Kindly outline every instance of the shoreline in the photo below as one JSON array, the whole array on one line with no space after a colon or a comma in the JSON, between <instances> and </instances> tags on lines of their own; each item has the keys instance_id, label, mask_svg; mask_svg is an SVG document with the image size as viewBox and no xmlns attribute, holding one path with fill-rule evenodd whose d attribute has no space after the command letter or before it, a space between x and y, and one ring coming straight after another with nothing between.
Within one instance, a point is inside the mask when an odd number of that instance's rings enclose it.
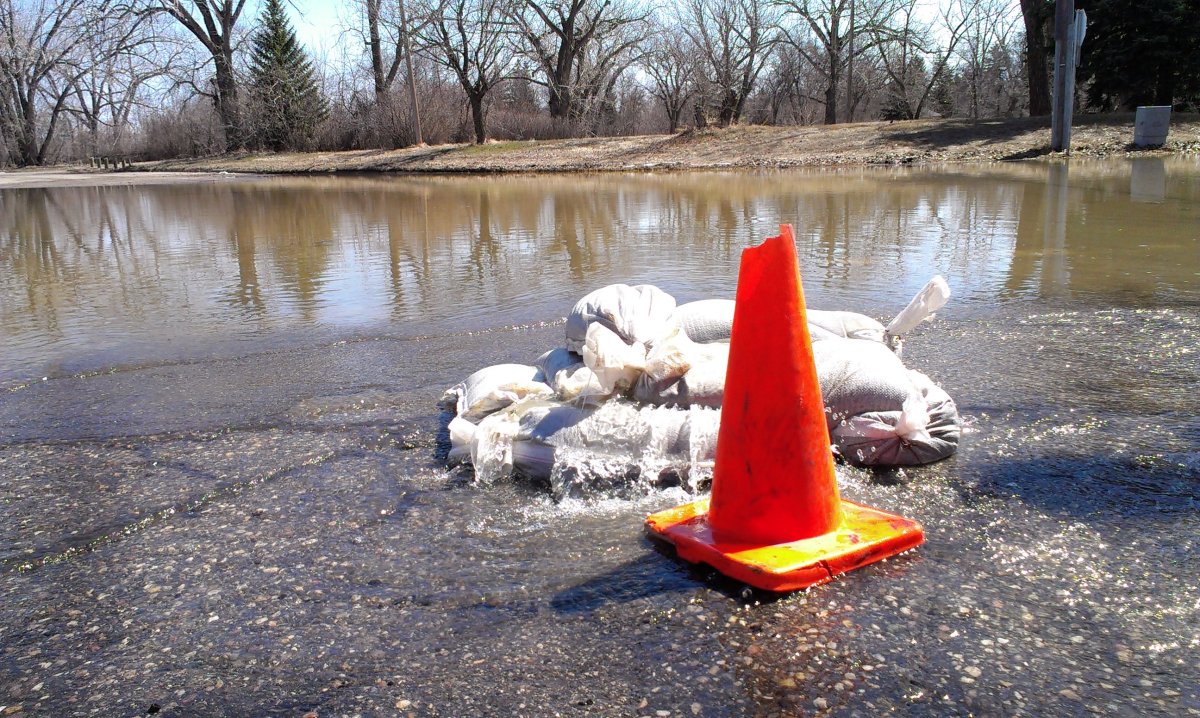
<instances>
[{"instance_id":1,"label":"shoreline","mask_svg":"<svg viewBox=\"0 0 1200 718\"><path fill-rule=\"evenodd\" d=\"M333 152L243 153L209 157L139 162L124 170L104 170L80 166L41 167L0 172L0 187L26 183L32 176L67 173L90 176L97 182L118 181L136 172L140 180L222 173L304 175L372 173L423 175L737 170L768 170L802 168L866 166L906 166L1007 161L1066 157L1049 151L1049 118L972 121L959 119L867 122L828 126L745 126L662 135L497 142L414 147L395 150L354 150ZM1071 157L1182 156L1200 154L1200 114L1175 115L1166 146L1147 150L1132 146L1134 114L1081 115L1074 126Z\"/></svg>"}]
</instances>

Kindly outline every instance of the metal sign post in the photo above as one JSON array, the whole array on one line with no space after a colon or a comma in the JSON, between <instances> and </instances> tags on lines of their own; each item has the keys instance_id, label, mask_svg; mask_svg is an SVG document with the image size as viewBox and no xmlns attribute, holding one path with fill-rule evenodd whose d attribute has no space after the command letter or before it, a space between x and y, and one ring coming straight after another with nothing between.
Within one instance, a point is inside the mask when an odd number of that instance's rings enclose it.
<instances>
[{"instance_id":1,"label":"metal sign post","mask_svg":"<svg viewBox=\"0 0 1200 718\"><path fill-rule=\"evenodd\" d=\"M1053 97L1051 150L1070 153L1070 142L1076 69L1079 59L1081 46L1086 32L1086 13L1082 10L1074 11L1074 0L1057 0L1055 23L1055 64Z\"/></svg>"}]
</instances>

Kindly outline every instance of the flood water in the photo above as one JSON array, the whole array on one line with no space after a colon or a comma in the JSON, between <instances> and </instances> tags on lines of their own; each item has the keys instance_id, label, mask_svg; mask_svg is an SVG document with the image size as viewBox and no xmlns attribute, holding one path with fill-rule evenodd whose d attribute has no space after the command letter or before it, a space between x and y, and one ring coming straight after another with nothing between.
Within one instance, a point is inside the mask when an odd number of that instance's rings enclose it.
<instances>
[{"instance_id":1,"label":"flood water","mask_svg":"<svg viewBox=\"0 0 1200 718\"><path fill-rule=\"evenodd\" d=\"M552 716L937 715L1200 715L1200 159L1146 159L806 172L464 177L186 178L173 182L65 182L0 186L0 715ZM934 273L945 275L954 293L949 305L908 340L904 358L955 396L967 427L958 455L928 467L881 473L838 467L843 495L921 520L928 542L918 550L817 589L776 599L751 595L662 554L641 534L644 515L688 499L678 488L560 501L519 480L483 487L444 466L446 419L434 405L443 390L485 364L530 360L562 341L564 315L583 293L612 282L655 283L681 300L733 296L739 253L784 223L794 224L808 305L891 318Z\"/></svg>"}]
</instances>

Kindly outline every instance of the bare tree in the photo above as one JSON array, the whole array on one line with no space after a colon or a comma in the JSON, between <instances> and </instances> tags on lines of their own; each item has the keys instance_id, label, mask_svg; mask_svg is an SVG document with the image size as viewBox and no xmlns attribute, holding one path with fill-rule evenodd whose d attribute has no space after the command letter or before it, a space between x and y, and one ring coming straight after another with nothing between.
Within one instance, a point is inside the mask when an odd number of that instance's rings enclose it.
<instances>
[{"instance_id":1,"label":"bare tree","mask_svg":"<svg viewBox=\"0 0 1200 718\"><path fill-rule=\"evenodd\" d=\"M893 17L893 27L875 44L889 81L888 115L896 119L914 119L920 117L935 85L943 75L969 23L974 19L979 3L975 0L950 0L941 5L936 27L919 19L917 12L922 0L900 0ZM940 37L943 44L939 45L934 37Z\"/></svg>"},{"instance_id":2,"label":"bare tree","mask_svg":"<svg viewBox=\"0 0 1200 718\"><path fill-rule=\"evenodd\" d=\"M106 130L110 135L107 139L112 150L120 146L129 127L135 109L150 107L147 91L155 79L169 74L180 67L179 59L181 48L159 32L151 16L143 20L132 14L116 11L98 17L82 41L81 49L84 56L92 59L85 74L74 83L71 94L72 101L67 108L82 124L87 134L87 149L90 155L101 152L101 131Z\"/></svg>"},{"instance_id":3,"label":"bare tree","mask_svg":"<svg viewBox=\"0 0 1200 718\"><path fill-rule=\"evenodd\" d=\"M627 70L642 58L645 33L645 22L643 18L638 18L631 22L612 24L594 36L592 41L585 46L577 59L572 77L574 113L576 118L590 134L598 134L605 123L611 124L617 114L622 92L617 88Z\"/></svg>"},{"instance_id":4,"label":"bare tree","mask_svg":"<svg viewBox=\"0 0 1200 718\"><path fill-rule=\"evenodd\" d=\"M645 15L623 0L521 0L512 11L512 19L525 43L525 50L537 68L539 77L535 81L547 88L549 113L553 118L577 121L581 115L581 103L577 102L577 97L583 89L577 85L582 77L595 78L597 71L608 70L607 64L621 58L630 47L627 43L620 43L604 52L594 53L590 59L585 56L589 46L603 38L618 36L624 27L643 21Z\"/></svg>"},{"instance_id":5,"label":"bare tree","mask_svg":"<svg viewBox=\"0 0 1200 718\"><path fill-rule=\"evenodd\" d=\"M243 149L247 140L241 116L238 95L238 84L234 66L234 55L239 21L247 0L139 0L142 14L166 14L173 18L202 45L212 62L214 75L211 89L196 87L199 93L212 99L223 126L228 149Z\"/></svg>"},{"instance_id":6,"label":"bare tree","mask_svg":"<svg viewBox=\"0 0 1200 718\"><path fill-rule=\"evenodd\" d=\"M679 126L683 110L696 91L693 49L678 29L660 20L655 22L649 37L647 50L643 58L642 67L652 81L650 92L662 105L666 115L669 133L675 133Z\"/></svg>"},{"instance_id":7,"label":"bare tree","mask_svg":"<svg viewBox=\"0 0 1200 718\"><path fill-rule=\"evenodd\" d=\"M702 61L706 100L713 107L718 125L725 126L740 119L744 105L769 57L771 48L776 41L777 12L766 0L688 0L686 30Z\"/></svg>"},{"instance_id":8,"label":"bare tree","mask_svg":"<svg viewBox=\"0 0 1200 718\"><path fill-rule=\"evenodd\" d=\"M106 45L97 56L88 56L88 40L104 18L117 15L120 11L115 4L106 0L42 0L18 3L14 0L0 0L0 136L4 137L4 145L15 151L17 164L38 165L45 162L61 119L64 115L77 84L96 63L102 63L124 51L129 37L122 35Z\"/></svg>"},{"instance_id":9,"label":"bare tree","mask_svg":"<svg viewBox=\"0 0 1200 718\"><path fill-rule=\"evenodd\" d=\"M977 0L975 11L964 28L963 39L958 54L962 63L962 70L968 89L970 118L977 119L981 116L982 97L988 74L994 69L995 60L1006 52L1016 23L1016 19L1011 6L1004 0Z\"/></svg>"},{"instance_id":10,"label":"bare tree","mask_svg":"<svg viewBox=\"0 0 1200 718\"><path fill-rule=\"evenodd\" d=\"M389 90L396 77L404 54L403 33L407 28L401 26L398 14L398 4L385 3L381 0L362 0L367 30L366 43L369 51L374 93L377 100L381 99ZM394 8L395 14L387 11Z\"/></svg>"},{"instance_id":11,"label":"bare tree","mask_svg":"<svg viewBox=\"0 0 1200 718\"><path fill-rule=\"evenodd\" d=\"M507 77L514 64L515 55L505 17L512 15L507 12L506 0L444 0L431 15L423 38L432 50L431 57L452 71L466 95L471 110L476 144L485 142L485 103L488 94L496 85Z\"/></svg>"},{"instance_id":12,"label":"bare tree","mask_svg":"<svg viewBox=\"0 0 1200 718\"><path fill-rule=\"evenodd\" d=\"M879 42L893 37L890 21L895 8L895 0L776 0L787 16L793 17L798 23L789 34L789 40L801 56L824 76L825 124L835 124L838 120L837 94L846 63L870 50Z\"/></svg>"}]
</instances>

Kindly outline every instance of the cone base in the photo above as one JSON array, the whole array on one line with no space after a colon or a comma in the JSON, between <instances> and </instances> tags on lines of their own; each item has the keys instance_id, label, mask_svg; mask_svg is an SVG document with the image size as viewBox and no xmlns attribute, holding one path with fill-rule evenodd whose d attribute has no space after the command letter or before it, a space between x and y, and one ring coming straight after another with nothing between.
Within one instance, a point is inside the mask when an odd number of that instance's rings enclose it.
<instances>
[{"instance_id":1,"label":"cone base","mask_svg":"<svg viewBox=\"0 0 1200 718\"><path fill-rule=\"evenodd\" d=\"M648 535L674 544L678 556L688 562L706 564L727 576L756 588L778 592L794 591L825 583L846 572L914 548L924 542L924 530L918 522L842 499L843 522L838 530L808 539L768 546L753 546L717 542L707 520L709 499L702 500L650 515L645 524Z\"/></svg>"}]
</instances>

